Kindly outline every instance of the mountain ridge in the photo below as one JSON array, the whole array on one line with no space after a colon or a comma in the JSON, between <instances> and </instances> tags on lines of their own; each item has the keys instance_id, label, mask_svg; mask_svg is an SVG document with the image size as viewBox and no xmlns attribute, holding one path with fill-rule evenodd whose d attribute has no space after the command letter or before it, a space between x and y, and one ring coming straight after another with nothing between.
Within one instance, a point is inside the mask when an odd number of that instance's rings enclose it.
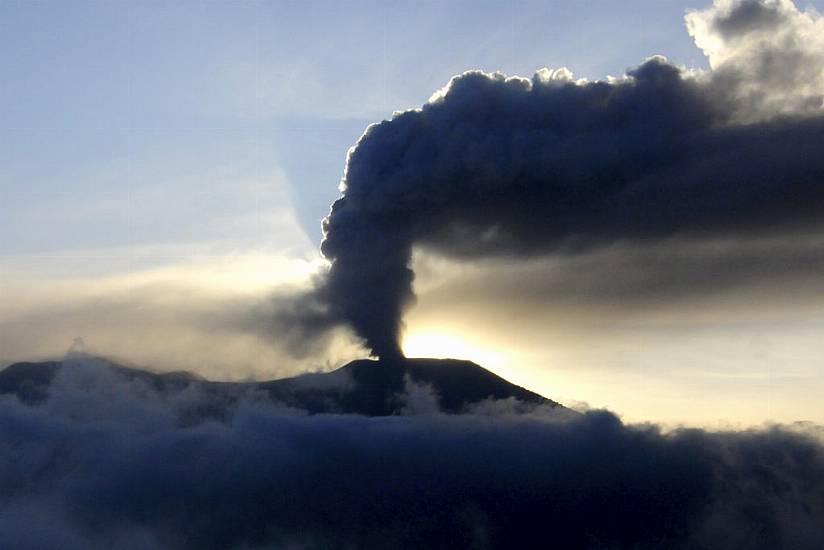
<instances>
[{"instance_id":1,"label":"mountain ridge","mask_svg":"<svg viewBox=\"0 0 824 550\"><path fill-rule=\"evenodd\" d=\"M14 394L26 404L35 405L47 399L52 383L64 369L100 369L116 374L121 380L142 382L160 393L178 393L193 387L208 397L209 405L202 413L211 416L223 417L225 410L252 391L272 402L307 411L311 414L339 413L372 416L387 416L402 413L410 384L422 391L429 392L436 401L439 411L452 414L460 414L487 400L511 400L530 407L541 405L565 410L562 405L527 389L516 385L470 361L454 359L400 358L389 360L357 359L330 372L301 374L297 376L265 381L237 382L210 381L186 371L158 373L143 369L125 366L101 357L72 353L62 361L22 362L13 364L0 371L0 394Z\"/></svg>"}]
</instances>

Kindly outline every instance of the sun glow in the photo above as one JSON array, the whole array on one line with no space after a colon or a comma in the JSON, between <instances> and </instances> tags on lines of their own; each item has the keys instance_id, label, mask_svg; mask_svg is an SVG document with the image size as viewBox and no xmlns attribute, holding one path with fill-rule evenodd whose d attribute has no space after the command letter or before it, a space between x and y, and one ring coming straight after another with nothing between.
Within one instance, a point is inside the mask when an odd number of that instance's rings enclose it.
<instances>
[{"instance_id":1,"label":"sun glow","mask_svg":"<svg viewBox=\"0 0 824 550\"><path fill-rule=\"evenodd\" d=\"M451 332L444 332L432 329L413 331L405 335L402 346L406 357L423 357L464 359L473 361L489 369L498 370L507 364L505 355L484 347L464 336Z\"/></svg>"}]
</instances>

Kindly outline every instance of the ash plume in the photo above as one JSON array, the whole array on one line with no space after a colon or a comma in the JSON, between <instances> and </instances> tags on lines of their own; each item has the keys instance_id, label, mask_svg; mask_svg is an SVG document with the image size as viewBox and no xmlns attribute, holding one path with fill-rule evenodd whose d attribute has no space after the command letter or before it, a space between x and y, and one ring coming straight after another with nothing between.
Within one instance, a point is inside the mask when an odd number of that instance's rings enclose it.
<instances>
[{"instance_id":1,"label":"ash plume","mask_svg":"<svg viewBox=\"0 0 824 550\"><path fill-rule=\"evenodd\" d=\"M752 0L733 2L719 0L708 9L687 14L688 30L710 59L712 71L702 72L676 67L660 56L652 57L619 79L591 82L573 80L569 70L540 70L530 79L472 71L455 77L420 109L395 114L392 119L370 126L349 153L339 198L324 221L322 251L332 265L319 290L333 316L348 323L376 356L397 356L404 311L414 303L411 254L418 246L458 260L497 257L515 260L551 255L568 256L618 243L642 245L674 238L683 243L782 237L821 233L824 208L824 109L824 58L821 54L822 19L814 13L799 12L790 1Z\"/></svg>"}]
</instances>

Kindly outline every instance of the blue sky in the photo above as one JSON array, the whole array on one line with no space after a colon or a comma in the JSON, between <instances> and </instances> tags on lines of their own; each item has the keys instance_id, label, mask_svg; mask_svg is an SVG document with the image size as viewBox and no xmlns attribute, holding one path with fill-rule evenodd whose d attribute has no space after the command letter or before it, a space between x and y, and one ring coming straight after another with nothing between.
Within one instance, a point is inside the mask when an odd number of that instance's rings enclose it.
<instances>
[{"instance_id":1,"label":"blue sky","mask_svg":"<svg viewBox=\"0 0 824 550\"><path fill-rule=\"evenodd\" d=\"M618 75L654 53L691 68L707 69L706 59L683 27L685 10L706 7L704 1L459 1L229 2L21 1L0 2L0 250L0 361L56 355L81 334L98 350L138 362L189 368L220 378L267 377L291 373L302 366L283 364L278 353L243 333L220 339L199 329L202 318L220 315L226 303L264 294L266 288L308 273L317 256L321 219L335 198L347 152L369 124L423 103L452 76L473 68L528 76L541 67L568 67L578 77L595 79ZM453 317L432 329L437 307L428 307L425 294L410 321L419 351L438 349L467 354L517 381L559 399L573 398L622 409L637 418L675 419L695 408L690 396L703 394L708 408L726 399L730 377L752 381L738 386L741 406L721 415L733 421L764 419L757 406L766 398L765 375L780 364L799 366L792 375L808 378L819 372L804 398L810 405L821 384L816 325L803 318L683 321L650 328L648 319L617 329L605 321L587 322L577 333L560 320L551 336L528 335L514 342L520 354L507 358L482 330L474 334ZM799 393L787 392L773 413L789 417ZM188 324L172 341L159 341L157 331ZM340 350L340 355L312 363L311 368L327 368L353 352ZM657 367L662 357L687 369ZM712 350L713 360L696 358L697 349ZM578 365L575 370L546 367L565 363ZM610 393L617 384L628 388L624 395ZM190 365L170 358L174 353L189 358ZM639 402L638 390L656 395ZM798 6L824 8L824 0Z\"/></svg>"},{"instance_id":2,"label":"blue sky","mask_svg":"<svg viewBox=\"0 0 824 550\"><path fill-rule=\"evenodd\" d=\"M107 248L214 237L205 227L212 221L241 215L249 209L225 181L283 172L302 227L314 243L320 238L319 221L336 194L346 152L370 122L389 117L394 110L419 106L454 74L473 68L528 75L538 68L568 66L578 76L593 78L619 74L651 53L664 53L676 62L703 68L705 61L683 29L683 11L700 3L668 2L600 2L595 5L571 2L34 2L4 2L0 8L0 54L6 77L0 93L0 180L5 198L2 209L2 254L50 254L56 251ZM165 196L140 193L156 186L181 198L211 195L197 204L197 219L168 207ZM271 236L245 234L242 239L265 244Z\"/></svg>"}]
</instances>

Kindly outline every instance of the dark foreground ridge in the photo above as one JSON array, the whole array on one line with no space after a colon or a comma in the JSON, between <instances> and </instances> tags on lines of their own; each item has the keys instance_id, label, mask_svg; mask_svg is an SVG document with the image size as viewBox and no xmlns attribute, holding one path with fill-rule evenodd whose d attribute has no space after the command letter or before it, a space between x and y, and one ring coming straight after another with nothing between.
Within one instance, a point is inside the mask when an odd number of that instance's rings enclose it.
<instances>
[{"instance_id":1,"label":"dark foreground ridge","mask_svg":"<svg viewBox=\"0 0 824 550\"><path fill-rule=\"evenodd\" d=\"M369 416L385 416L400 413L406 404L406 394L411 385L436 397L440 411L458 414L483 401L512 399L527 405L541 405L563 408L560 404L512 383L469 361L449 359L404 358L389 360L355 360L332 372L306 374L295 377L261 382L218 382L205 380L185 371L158 373L124 366L102 358L80 354L71 354L63 361L14 363L0 372L0 394L16 394L25 404L38 404L48 398L50 387L60 373L70 369L96 370L112 374L121 380L141 382L161 393L177 393L194 388L211 397L198 414L220 417L226 408L252 393L278 404L305 410L312 414L327 413L363 414Z\"/></svg>"}]
</instances>

